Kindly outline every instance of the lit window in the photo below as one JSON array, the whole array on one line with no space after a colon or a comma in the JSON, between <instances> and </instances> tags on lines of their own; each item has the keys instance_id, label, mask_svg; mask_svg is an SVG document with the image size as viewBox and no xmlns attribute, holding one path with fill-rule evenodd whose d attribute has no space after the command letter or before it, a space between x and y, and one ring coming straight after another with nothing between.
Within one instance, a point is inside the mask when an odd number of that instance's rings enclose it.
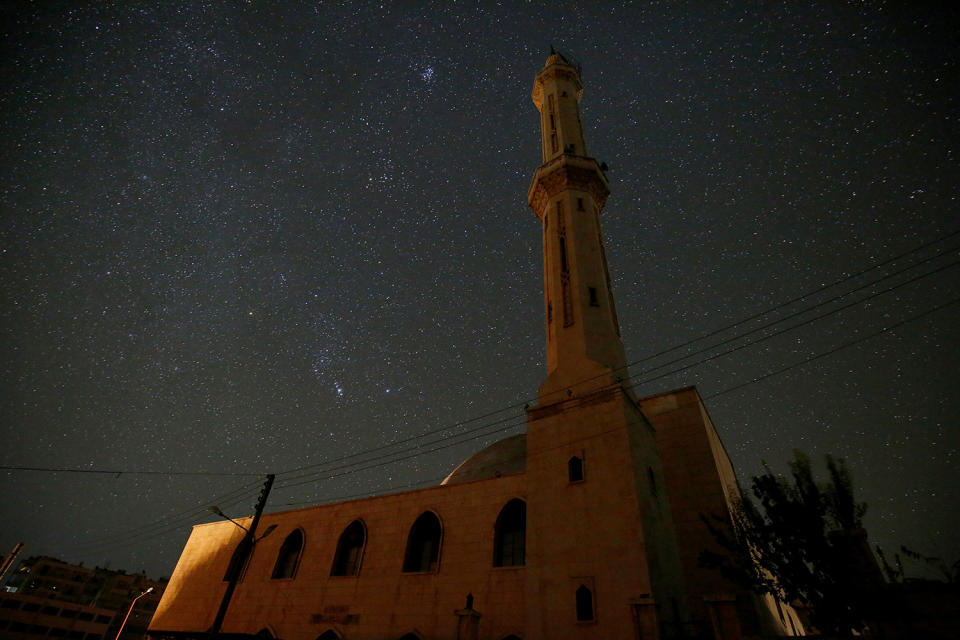
<instances>
[{"instance_id":1,"label":"lit window","mask_svg":"<svg viewBox=\"0 0 960 640\"><path fill-rule=\"evenodd\" d=\"M344 530L339 539L330 576L355 576L359 574L361 560L365 542L365 529L363 523L359 520L355 520Z\"/></svg>"},{"instance_id":2,"label":"lit window","mask_svg":"<svg viewBox=\"0 0 960 640\"><path fill-rule=\"evenodd\" d=\"M494 566L500 567L507 566L523 566L525 562L525 517L526 513L525 502L517 498L507 503L500 512L495 525L494 560Z\"/></svg>"},{"instance_id":3,"label":"lit window","mask_svg":"<svg viewBox=\"0 0 960 640\"><path fill-rule=\"evenodd\" d=\"M286 539L280 549L271 579L287 579L295 576L303 545L303 534L299 529L292 532Z\"/></svg>"},{"instance_id":4,"label":"lit window","mask_svg":"<svg viewBox=\"0 0 960 640\"><path fill-rule=\"evenodd\" d=\"M403 572L408 573L437 571L442 533L441 525L437 516L431 512L427 511L420 515L411 527L407 543L403 567Z\"/></svg>"}]
</instances>

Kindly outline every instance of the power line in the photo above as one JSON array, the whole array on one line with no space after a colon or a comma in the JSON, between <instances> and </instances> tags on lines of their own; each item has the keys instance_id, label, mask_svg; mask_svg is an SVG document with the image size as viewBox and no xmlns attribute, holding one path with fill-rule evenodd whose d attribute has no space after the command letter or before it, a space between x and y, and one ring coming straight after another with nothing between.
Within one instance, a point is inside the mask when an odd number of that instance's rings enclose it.
<instances>
[{"instance_id":1,"label":"power line","mask_svg":"<svg viewBox=\"0 0 960 640\"><path fill-rule=\"evenodd\" d=\"M872 333L844 343L832 349L805 359L741 384L710 395L707 400L765 380L864 342L923 318L960 302L959 297ZM188 509L185 515L168 517L165 525L159 526L164 520L123 532L97 542L81 545L85 554L94 553L93 548L120 548L140 543L179 530L181 525L180 520L191 517L199 507ZM457 437L457 441L417 452L410 455L361 468L347 470L329 477L337 477L397 462L455 446L473 440L505 431L525 423L525 421L510 424L485 433L478 433L468 438L462 438L464 434L442 437L434 444ZM385 491L423 486L435 483L435 479L411 484L332 498L328 502L358 498L381 494ZM592 438L601 436L614 430L609 430L560 444L537 453L540 454ZM225 504L235 504L248 496L236 496L237 492L259 484L246 485L225 495L212 499L222 503L227 496L235 496L233 500ZM496 426L504 420L473 428L470 432L479 431L485 427ZM310 481L287 484L284 488L294 488ZM287 503L277 506L297 506L310 503ZM372 460L362 461L354 464L364 464L387 456L381 456ZM155 529L145 534L136 533L146 528ZM314 478L320 480L329 478Z\"/></svg>"},{"instance_id":2,"label":"power line","mask_svg":"<svg viewBox=\"0 0 960 640\"><path fill-rule=\"evenodd\" d=\"M874 338L937 312L952 305L960 303L960 297L955 299L872 333L842 344L830 350L807 358L798 362L758 377L746 382L715 393L703 399L708 400L757 383L820 359L834 354L842 350Z\"/></svg>"},{"instance_id":3,"label":"power line","mask_svg":"<svg viewBox=\"0 0 960 640\"><path fill-rule=\"evenodd\" d=\"M214 497L203 503L169 515L152 522L110 534L106 536L78 544L74 549L81 549L94 548L100 546L112 545L126 538L140 538L148 532L173 525L179 527L186 521L192 520L206 512L206 508L211 504L218 504L231 505L251 495L255 495L255 490L260 484L259 479L257 482L244 484L223 494Z\"/></svg>"},{"instance_id":4,"label":"power line","mask_svg":"<svg viewBox=\"0 0 960 640\"><path fill-rule=\"evenodd\" d=\"M832 310L738 346L655 376L643 379L631 385L632 388L680 372L765 341L830 316L867 301L960 264L960 261L956 261L920 275ZM708 351L738 339L755 332L751 331L687 355L649 369L626 379L632 380L639 376L684 360L694 355ZM787 317L789 319L823 305L817 305ZM778 320L762 327L767 328L781 322Z\"/></svg>"},{"instance_id":5,"label":"power line","mask_svg":"<svg viewBox=\"0 0 960 640\"><path fill-rule=\"evenodd\" d=\"M917 252L960 234L960 229L924 244L829 284L816 289L742 320L736 322L689 341L627 364L623 369L645 362L665 354L695 343L764 316L823 291L843 283ZM866 284L822 302L807 307L775 321L707 347L625 378L629 380L638 376L686 359L765 329L841 299L863 289L868 288L890 278L910 270L956 250L951 248L885 275ZM524 402L518 403L466 420L425 432L391 443L331 460L307 465L281 472L277 475L286 474L345 461L378 451L386 450L439 433L457 428L507 411L514 410L539 400L532 398ZM560 393L595 379L587 378L574 383L553 393ZM359 461L337 468L344 468L366 462ZM914 278L896 287L912 283L920 278ZM659 376L636 384L638 385L664 376ZM940 269L923 276L937 273ZM876 296L861 299L861 302ZM664 375L684 370L679 369ZM842 307L836 311L842 310L847 307ZM893 289L894 287L877 295ZM389 453L384 456L394 455Z\"/></svg>"},{"instance_id":6,"label":"power line","mask_svg":"<svg viewBox=\"0 0 960 640\"><path fill-rule=\"evenodd\" d=\"M954 261L895 285L868 295L847 304L743 344L655 376L644 379L630 386L634 389L641 385L697 366L799 328L867 301L936 274L957 265L960 261ZM467 441L509 430L522 422L485 433L480 433L449 444L424 450L420 446L413 454L396 457L410 449L392 452L332 469L314 472L290 479L278 488L291 488L319 480L330 479L395 463L429 453L448 448ZM849 292L791 315L784 319L792 318L845 297L853 292ZM701 351L707 351L754 333L755 329L707 348ZM656 370L691 357L694 353L647 370L638 375ZM467 432L479 431L508 420L507 418L493 423L479 426ZM428 444L435 444L453 438L459 438L465 434L443 436ZM867 286L872 286L888 278L884 276ZM780 322L779 320L760 328L768 328ZM343 469L338 474L330 472ZM302 479L299 483L290 481ZM367 465L356 469L357 465ZM860 286L855 291L865 288ZM633 375L629 379L638 377Z\"/></svg>"},{"instance_id":7,"label":"power line","mask_svg":"<svg viewBox=\"0 0 960 640\"><path fill-rule=\"evenodd\" d=\"M826 285L824 285L750 316L687 341L628 364L630 366L658 357L716 335L751 321L755 320L822 292L832 288L899 260L905 257L942 242L960 234L960 228L939 238L923 244ZM956 249L955 248L942 251L931 258L914 264L918 265L945 254Z\"/></svg>"},{"instance_id":8,"label":"power line","mask_svg":"<svg viewBox=\"0 0 960 640\"><path fill-rule=\"evenodd\" d=\"M894 256L827 285L822 286L763 311L680 344L626 364L623 369L642 363L706 339L770 314L816 294L863 275L960 234L960 228L941 237ZM956 250L951 248L849 291L723 341L624 378L629 380L711 350L831 303ZM536 402L537 397L468 419L444 426L391 443L331 460L282 471L276 475L283 475L348 460L375 452L389 449L439 433L451 430ZM187 472L144 470L110 470L0 465L0 470L97 474L104 475L138 475L251 477L264 475L256 472ZM636 383L633 387L676 373L767 339L763 338L717 355ZM956 262L924 275L860 300L856 304L957 264ZM554 393L559 393L595 379L588 377ZM827 313L788 329L798 328L831 314ZM854 305L847 305L836 310L840 311ZM361 461L345 467L367 462Z\"/></svg>"},{"instance_id":9,"label":"power line","mask_svg":"<svg viewBox=\"0 0 960 640\"><path fill-rule=\"evenodd\" d=\"M316 481L338 477L398 462L506 431L526 423L527 418L490 431L486 430L513 419L517 416L509 416L493 422L480 425L462 433L439 437L428 444L437 444L456 438L456 441L425 450L422 444L326 470L320 470L287 479L287 483L277 488L291 488ZM778 310L954 236L960 232L956 231L942 238L925 244L830 284L694 339L633 362L626 366L638 364L713 336ZM954 262L772 334L646 380L636 383L633 387L701 364L808 324L898 288L938 273L957 264ZM130 544L162 535L180 526L180 521L198 516L195 512L201 507L194 507L178 516L176 515L114 535L108 538L81 545L81 548L94 548L99 545L125 546L110 540L132 538ZM773 322L643 372L639 375L661 368L723 345L848 296L953 251L949 249L823 302L813 305ZM392 443L332 460L292 469L284 474L332 464L392 448L479 421L522 406L518 403L513 405ZM4 470L102 474L108 475L229 476L261 476L261 473L217 472L164 472L160 471L75 469L16 466L0 466ZM774 376L871 338L935 312L958 301L955 300L839 347L710 396L715 397ZM225 504L234 504L244 499L241 495ZM139 534L143 529L158 529L148 534ZM228 498L224 496L213 500L222 503ZM415 453L400 457L395 457L415 449ZM342 473L331 474L334 470Z\"/></svg>"},{"instance_id":10,"label":"power line","mask_svg":"<svg viewBox=\"0 0 960 640\"><path fill-rule=\"evenodd\" d=\"M430 442L327 469L323 469L286 479L283 484L278 484L277 489L287 489L322 480L335 478L392 464L508 430L525 423L525 419L487 432L490 427L512 420L513 415L493 422L479 425L462 433L439 437ZM725 351L634 383L632 388L697 366L796 329L937 273L960 263L955 261L948 264L804 321ZM826 301L816 304L760 327L644 371L627 379L629 380L739 339L821 307L908 270L934 258L930 258ZM336 460L300 467L299 471L363 456L417 440L501 413L520 405L510 407L489 413L442 428L410 437L398 442L342 457ZM457 440L424 451L423 446L444 442L455 438ZM59 469L35 468L30 470L45 471L59 471ZM198 472L193 475L218 475L207 472ZM262 475L248 473L232 475ZM409 455L400 455L412 451Z\"/></svg>"},{"instance_id":11,"label":"power line","mask_svg":"<svg viewBox=\"0 0 960 640\"><path fill-rule=\"evenodd\" d=\"M134 470L117 470L47 467L0 465L0 470L70 473L113 475L118 478L122 475L147 475L170 476L209 476L232 477L245 477L260 476L264 474L252 472L234 472L174 471Z\"/></svg>"},{"instance_id":12,"label":"power line","mask_svg":"<svg viewBox=\"0 0 960 640\"><path fill-rule=\"evenodd\" d=\"M942 242L960 234L960 229L945 235L850 275L779 304L758 313L682 343L629 363L613 372L621 371L626 372L628 368L709 338L751 321L765 316L819 293L898 260L906 256ZM958 249L954 247L942 251L935 255L910 265L839 296L807 308L807 311L840 299L845 296L878 283L893 276L907 271L917 266L931 261ZM582 380L551 393L559 394L580 384L584 384L604 376L600 375ZM711 349L708 347L687 355L695 355ZM802 312L793 313L785 319L797 315ZM676 362L686 358L682 357L670 362Z\"/></svg>"}]
</instances>

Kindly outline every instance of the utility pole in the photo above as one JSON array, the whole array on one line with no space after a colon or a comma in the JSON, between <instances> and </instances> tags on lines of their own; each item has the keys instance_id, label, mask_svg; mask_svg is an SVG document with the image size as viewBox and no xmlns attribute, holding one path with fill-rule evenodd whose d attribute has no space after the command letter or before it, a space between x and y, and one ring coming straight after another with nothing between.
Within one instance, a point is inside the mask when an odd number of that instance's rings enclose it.
<instances>
[{"instance_id":1,"label":"utility pole","mask_svg":"<svg viewBox=\"0 0 960 640\"><path fill-rule=\"evenodd\" d=\"M255 532L264 508L275 478L275 474L268 474L258 499L253 520L245 535L238 544L237 551L242 547L245 557L252 552L255 541ZM242 562L237 564L236 569L231 573L227 587L214 621L208 634L208 638L215 638L219 633L237 583L242 572Z\"/></svg>"}]
</instances>

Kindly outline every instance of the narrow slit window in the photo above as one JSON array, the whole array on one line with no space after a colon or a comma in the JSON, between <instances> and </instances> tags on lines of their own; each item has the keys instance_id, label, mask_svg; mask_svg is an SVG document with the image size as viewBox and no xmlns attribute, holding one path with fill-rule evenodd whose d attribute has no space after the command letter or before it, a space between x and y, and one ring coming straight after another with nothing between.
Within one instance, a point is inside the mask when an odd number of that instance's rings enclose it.
<instances>
[{"instance_id":1,"label":"narrow slit window","mask_svg":"<svg viewBox=\"0 0 960 640\"><path fill-rule=\"evenodd\" d=\"M588 287L589 298L589 302L590 306L599 307L599 303L597 295L597 289L594 287Z\"/></svg>"},{"instance_id":2,"label":"narrow slit window","mask_svg":"<svg viewBox=\"0 0 960 640\"><path fill-rule=\"evenodd\" d=\"M593 593L589 588L581 584L576 591L576 616L578 622L587 622L595 620L594 611Z\"/></svg>"},{"instance_id":3,"label":"narrow slit window","mask_svg":"<svg viewBox=\"0 0 960 640\"><path fill-rule=\"evenodd\" d=\"M568 478L571 483L583 481L584 477L583 466L583 462L581 458L575 455L568 460Z\"/></svg>"},{"instance_id":4,"label":"narrow slit window","mask_svg":"<svg viewBox=\"0 0 960 640\"><path fill-rule=\"evenodd\" d=\"M584 209L583 198L577 198L577 208L580 212L586 210Z\"/></svg>"}]
</instances>

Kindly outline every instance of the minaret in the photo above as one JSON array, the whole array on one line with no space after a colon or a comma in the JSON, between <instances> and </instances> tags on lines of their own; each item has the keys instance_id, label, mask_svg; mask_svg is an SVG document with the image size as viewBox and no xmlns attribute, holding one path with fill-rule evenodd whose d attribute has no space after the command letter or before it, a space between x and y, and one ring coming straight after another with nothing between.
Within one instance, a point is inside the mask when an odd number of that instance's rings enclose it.
<instances>
[{"instance_id":1,"label":"minaret","mask_svg":"<svg viewBox=\"0 0 960 640\"><path fill-rule=\"evenodd\" d=\"M541 116L543 163L536 171L527 197L542 224L544 263L548 378L541 384L538 405L527 408L526 461L526 580L527 638L558 640L656 638L660 625L680 630L687 616L682 571L668 496L658 488L666 485L653 430L629 388L617 378L626 376L624 350L619 333L598 219L610 189L597 160L587 155L578 109L581 90L578 68L560 54L552 54L536 77L532 96Z\"/></svg>"},{"instance_id":2,"label":"minaret","mask_svg":"<svg viewBox=\"0 0 960 640\"><path fill-rule=\"evenodd\" d=\"M528 203L541 221L543 236L547 362L548 377L540 387L541 404L558 401L561 397L584 393L617 382L618 376L626 376L624 351L620 336L600 227L599 217L609 193L608 182L596 160L587 154L579 113L579 104L582 88L577 67L559 54L553 53L536 77L532 97L541 114L543 164L536 170L528 194Z\"/></svg>"}]
</instances>

